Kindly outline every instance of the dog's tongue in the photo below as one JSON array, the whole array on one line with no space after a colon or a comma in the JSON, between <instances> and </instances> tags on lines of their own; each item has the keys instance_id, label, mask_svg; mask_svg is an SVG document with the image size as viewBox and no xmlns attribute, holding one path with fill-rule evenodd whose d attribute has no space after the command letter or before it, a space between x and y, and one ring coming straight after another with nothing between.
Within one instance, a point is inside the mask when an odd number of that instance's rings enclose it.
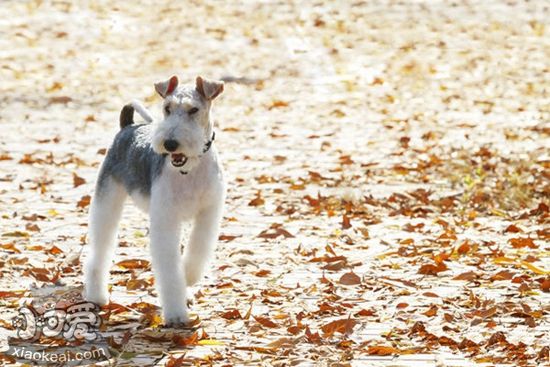
<instances>
[{"instance_id":1,"label":"dog's tongue","mask_svg":"<svg viewBox=\"0 0 550 367\"><path fill-rule=\"evenodd\" d=\"M181 153L173 153L175 154L171 154L172 159L177 161L182 160L184 159L184 155Z\"/></svg>"}]
</instances>

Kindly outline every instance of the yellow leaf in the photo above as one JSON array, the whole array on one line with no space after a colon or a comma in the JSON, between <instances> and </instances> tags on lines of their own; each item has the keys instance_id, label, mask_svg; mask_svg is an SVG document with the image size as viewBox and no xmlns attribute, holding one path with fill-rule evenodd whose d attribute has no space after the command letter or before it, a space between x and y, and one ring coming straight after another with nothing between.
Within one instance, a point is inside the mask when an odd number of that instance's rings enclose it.
<instances>
[{"instance_id":1,"label":"yellow leaf","mask_svg":"<svg viewBox=\"0 0 550 367\"><path fill-rule=\"evenodd\" d=\"M138 230L134 232L134 237L137 238L142 238L146 236L144 233Z\"/></svg>"},{"instance_id":2,"label":"yellow leaf","mask_svg":"<svg viewBox=\"0 0 550 367\"><path fill-rule=\"evenodd\" d=\"M493 262L497 264L515 264L516 262L515 260L510 258L504 257L498 257L494 259Z\"/></svg>"},{"instance_id":3,"label":"yellow leaf","mask_svg":"<svg viewBox=\"0 0 550 367\"><path fill-rule=\"evenodd\" d=\"M494 263L499 264L511 264L519 267L523 267L526 268L539 275L546 275L550 274L550 271L542 268L540 268L526 261L520 260L519 262L513 259L505 257L498 257L493 260Z\"/></svg>"},{"instance_id":4,"label":"yellow leaf","mask_svg":"<svg viewBox=\"0 0 550 367\"><path fill-rule=\"evenodd\" d=\"M387 257L388 256L393 255L398 253L395 251L388 251L390 252L383 253L379 255L376 256L377 259L381 260Z\"/></svg>"},{"instance_id":5,"label":"yellow leaf","mask_svg":"<svg viewBox=\"0 0 550 367\"><path fill-rule=\"evenodd\" d=\"M521 264L522 266L529 269L530 270L539 275L546 275L550 274L550 271L540 268L526 261L523 261L522 259Z\"/></svg>"},{"instance_id":6,"label":"yellow leaf","mask_svg":"<svg viewBox=\"0 0 550 367\"><path fill-rule=\"evenodd\" d=\"M4 237L24 237L26 238L30 236L28 232L20 231L13 231L11 232L6 232L1 235Z\"/></svg>"},{"instance_id":7,"label":"yellow leaf","mask_svg":"<svg viewBox=\"0 0 550 367\"><path fill-rule=\"evenodd\" d=\"M494 209L494 208L490 210L493 215L501 217L506 217L506 213L500 210L496 209Z\"/></svg>"},{"instance_id":8,"label":"yellow leaf","mask_svg":"<svg viewBox=\"0 0 550 367\"><path fill-rule=\"evenodd\" d=\"M225 345L225 343L221 341L213 339L203 339L205 340L201 340L196 344L203 345L209 345L213 346L220 345Z\"/></svg>"}]
</instances>

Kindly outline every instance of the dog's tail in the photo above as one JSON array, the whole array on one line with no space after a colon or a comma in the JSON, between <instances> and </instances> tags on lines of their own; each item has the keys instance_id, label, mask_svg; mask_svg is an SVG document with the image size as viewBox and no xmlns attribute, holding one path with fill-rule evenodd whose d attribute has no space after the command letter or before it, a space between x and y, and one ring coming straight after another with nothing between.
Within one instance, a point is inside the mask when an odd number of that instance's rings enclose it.
<instances>
[{"instance_id":1,"label":"dog's tail","mask_svg":"<svg viewBox=\"0 0 550 367\"><path fill-rule=\"evenodd\" d=\"M134 111L137 111L142 118L148 123L153 122L153 118L149 112L142 104L142 103L136 100L135 100L125 105L122 109L120 115L119 121L121 129L134 123L133 119Z\"/></svg>"}]
</instances>

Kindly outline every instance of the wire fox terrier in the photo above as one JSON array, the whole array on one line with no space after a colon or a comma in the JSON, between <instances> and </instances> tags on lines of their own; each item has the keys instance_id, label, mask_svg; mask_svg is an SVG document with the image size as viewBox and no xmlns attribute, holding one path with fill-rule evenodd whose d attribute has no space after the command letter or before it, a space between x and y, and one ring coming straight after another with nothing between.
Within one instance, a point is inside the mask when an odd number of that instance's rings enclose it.
<instances>
[{"instance_id":1,"label":"wire fox terrier","mask_svg":"<svg viewBox=\"0 0 550 367\"><path fill-rule=\"evenodd\" d=\"M150 215L150 247L156 286L159 293L165 325L180 325L188 322L186 287L198 282L217 242L225 193L225 186L221 164L215 148L212 144L215 136L210 115L212 102L224 89L223 82L212 81L197 77L195 86L179 86L177 77L173 76L169 80L155 84L155 89L163 99L164 120L156 123L146 109L137 100L123 107L120 116L120 130L108 152L100 170L90 210L89 233L90 253L84 267L85 285L84 295L87 300L103 305L109 301L108 278L116 244L116 232L125 199L129 195L138 207ZM185 220L192 220L194 225L182 258L180 243L181 224ZM132 118L135 109L148 123L135 125Z\"/></svg>"}]
</instances>

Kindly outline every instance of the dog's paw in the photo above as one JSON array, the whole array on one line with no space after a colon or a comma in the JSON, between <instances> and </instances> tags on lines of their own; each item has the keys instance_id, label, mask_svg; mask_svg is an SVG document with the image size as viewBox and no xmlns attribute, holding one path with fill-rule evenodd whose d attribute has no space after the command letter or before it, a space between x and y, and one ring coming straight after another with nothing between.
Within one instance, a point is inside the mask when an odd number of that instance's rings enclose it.
<instances>
[{"instance_id":1,"label":"dog's paw","mask_svg":"<svg viewBox=\"0 0 550 367\"><path fill-rule=\"evenodd\" d=\"M186 314L182 314L184 315L180 315L164 316L164 325L167 327L174 328L178 328L187 326L190 324L190 320Z\"/></svg>"}]
</instances>

